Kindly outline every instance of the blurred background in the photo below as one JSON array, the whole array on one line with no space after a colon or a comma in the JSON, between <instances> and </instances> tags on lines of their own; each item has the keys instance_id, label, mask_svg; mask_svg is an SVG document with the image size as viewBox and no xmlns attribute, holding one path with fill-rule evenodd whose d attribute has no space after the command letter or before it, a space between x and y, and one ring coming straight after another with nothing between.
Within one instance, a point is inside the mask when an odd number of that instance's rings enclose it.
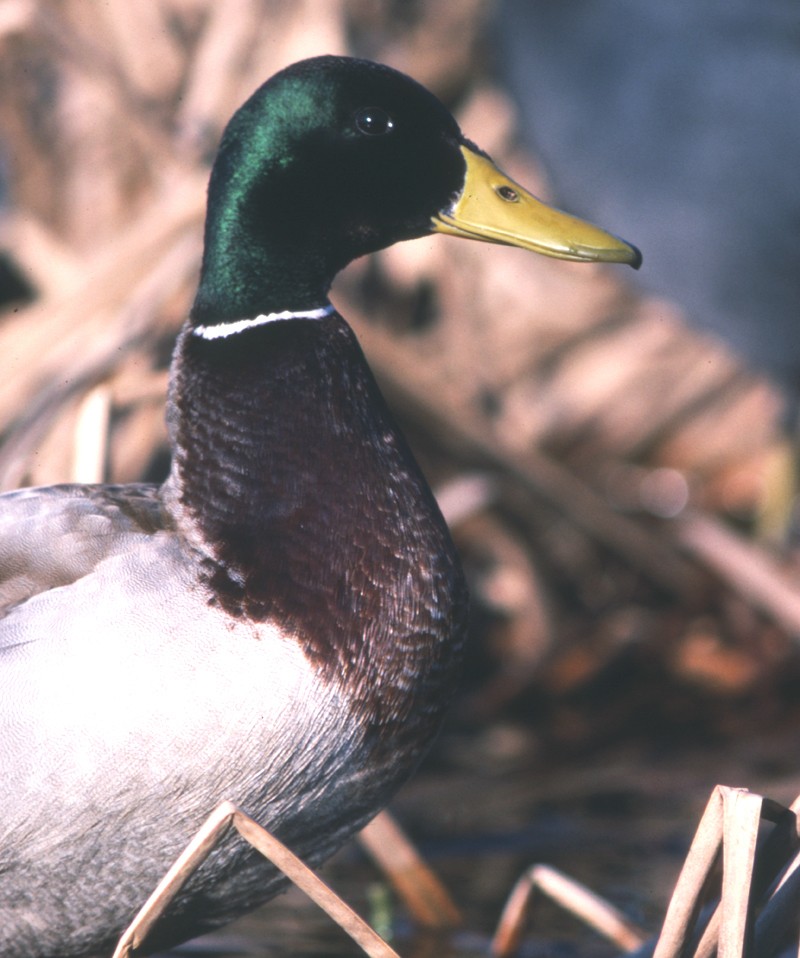
<instances>
[{"instance_id":1,"label":"blurred background","mask_svg":"<svg viewBox=\"0 0 800 958\"><path fill-rule=\"evenodd\" d=\"M407 243L353 264L337 281L331 298L352 324L450 519L473 592L473 632L463 689L448 728L416 780L397 798L395 812L446 880L467 915L459 949L478 947L521 868L545 860L585 880L655 932L700 811L715 783L742 785L789 803L799 791L800 589L792 533L792 467L797 399L800 188L795 170L800 144L800 14L792 4L542 0L127 0L0 0L0 486L72 481L161 481L169 466L162 412L171 348L196 286L207 174L222 128L235 108L274 71L305 55L344 53L383 61L418 78L453 110L466 134L531 191L634 242L645 254L642 271L564 263L519 251L437 237ZM351 951L300 898L293 895L203 947L218 955ZM610 949L589 941L576 924L546 913L524 944L527 951ZM359 904L376 873L351 849L329 871Z\"/></svg>"}]
</instances>

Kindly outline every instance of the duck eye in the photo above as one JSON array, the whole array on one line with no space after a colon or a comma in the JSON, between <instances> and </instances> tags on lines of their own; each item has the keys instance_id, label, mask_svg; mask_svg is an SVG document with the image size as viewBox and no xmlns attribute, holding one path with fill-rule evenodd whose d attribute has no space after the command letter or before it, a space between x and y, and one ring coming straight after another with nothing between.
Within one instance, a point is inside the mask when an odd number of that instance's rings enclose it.
<instances>
[{"instance_id":1,"label":"duck eye","mask_svg":"<svg viewBox=\"0 0 800 958\"><path fill-rule=\"evenodd\" d=\"M355 125L359 132L369 136L377 136L385 134L392 130L394 126L394 122L388 114L380 108L372 107L359 110L355 116Z\"/></svg>"}]
</instances>

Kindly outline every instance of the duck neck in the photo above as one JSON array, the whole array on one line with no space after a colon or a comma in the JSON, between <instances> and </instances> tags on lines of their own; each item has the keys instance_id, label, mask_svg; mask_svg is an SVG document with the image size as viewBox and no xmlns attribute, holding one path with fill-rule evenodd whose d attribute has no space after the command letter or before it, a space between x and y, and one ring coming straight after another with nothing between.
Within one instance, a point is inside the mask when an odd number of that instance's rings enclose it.
<instances>
[{"instance_id":1,"label":"duck neck","mask_svg":"<svg viewBox=\"0 0 800 958\"><path fill-rule=\"evenodd\" d=\"M319 220L293 198L295 191L290 183L282 187L278 179L253 164L239 145L221 150L210 177L201 276L192 314L196 322L207 323L218 317L235 320L266 313L314 308L325 302L333 277L353 257L343 242L332 242L330 237L319 235Z\"/></svg>"},{"instance_id":2,"label":"duck neck","mask_svg":"<svg viewBox=\"0 0 800 958\"><path fill-rule=\"evenodd\" d=\"M280 248L271 249L265 242L249 243L247 237L225 233L210 244L207 238L199 286L192 314L195 324L211 325L221 318L234 321L259 315L289 311L307 311L325 304L335 270L329 269L322 258L316 258L310 249L303 252L303 265L299 268L295 256Z\"/></svg>"},{"instance_id":3,"label":"duck neck","mask_svg":"<svg viewBox=\"0 0 800 958\"><path fill-rule=\"evenodd\" d=\"M196 323L208 325L223 317L227 320L245 319L263 314L314 309L327 303L328 292L336 270L330 269L307 249L304 253L305 268L299 269L292 256L279 249L271 250L263 244L248 249L245 240L233 250L225 243L217 242L207 247L203 255L203 268L192 315Z\"/></svg>"}]
</instances>

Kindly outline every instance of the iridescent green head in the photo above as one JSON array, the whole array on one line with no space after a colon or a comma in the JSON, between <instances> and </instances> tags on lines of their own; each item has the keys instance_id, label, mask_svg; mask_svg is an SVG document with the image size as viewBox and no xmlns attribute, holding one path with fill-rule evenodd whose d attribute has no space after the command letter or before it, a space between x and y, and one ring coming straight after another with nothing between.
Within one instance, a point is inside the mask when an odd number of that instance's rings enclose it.
<instances>
[{"instance_id":1,"label":"iridescent green head","mask_svg":"<svg viewBox=\"0 0 800 958\"><path fill-rule=\"evenodd\" d=\"M203 269L194 314L196 320L222 316L232 319L274 309L303 309L320 304L335 274L352 259L395 242L437 231L526 247L566 258L637 262L634 249L595 228L566 217L545 207L550 218L545 229L532 218L528 194L502 174L461 133L454 119L438 99L413 80L385 66L350 58L325 56L299 62L273 76L235 113L224 134L210 180Z\"/></svg>"}]
</instances>

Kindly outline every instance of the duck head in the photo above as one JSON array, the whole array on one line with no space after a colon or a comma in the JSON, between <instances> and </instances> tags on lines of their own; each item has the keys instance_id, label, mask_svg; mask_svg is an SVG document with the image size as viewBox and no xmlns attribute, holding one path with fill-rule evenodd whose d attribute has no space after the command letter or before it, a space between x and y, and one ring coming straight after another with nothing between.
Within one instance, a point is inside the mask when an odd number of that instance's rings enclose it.
<instances>
[{"instance_id":1,"label":"duck head","mask_svg":"<svg viewBox=\"0 0 800 958\"><path fill-rule=\"evenodd\" d=\"M194 313L195 320L214 314L233 319L269 309L310 309L323 301L334 275L352 259L396 242L435 232L520 247L569 260L621 262L638 267L641 257L635 248L598 228L547 206L502 173L483 152L466 139L448 110L425 88L397 71L372 62L325 55L296 63L272 77L235 113L224 134L210 180L204 261Z\"/></svg>"}]
</instances>

